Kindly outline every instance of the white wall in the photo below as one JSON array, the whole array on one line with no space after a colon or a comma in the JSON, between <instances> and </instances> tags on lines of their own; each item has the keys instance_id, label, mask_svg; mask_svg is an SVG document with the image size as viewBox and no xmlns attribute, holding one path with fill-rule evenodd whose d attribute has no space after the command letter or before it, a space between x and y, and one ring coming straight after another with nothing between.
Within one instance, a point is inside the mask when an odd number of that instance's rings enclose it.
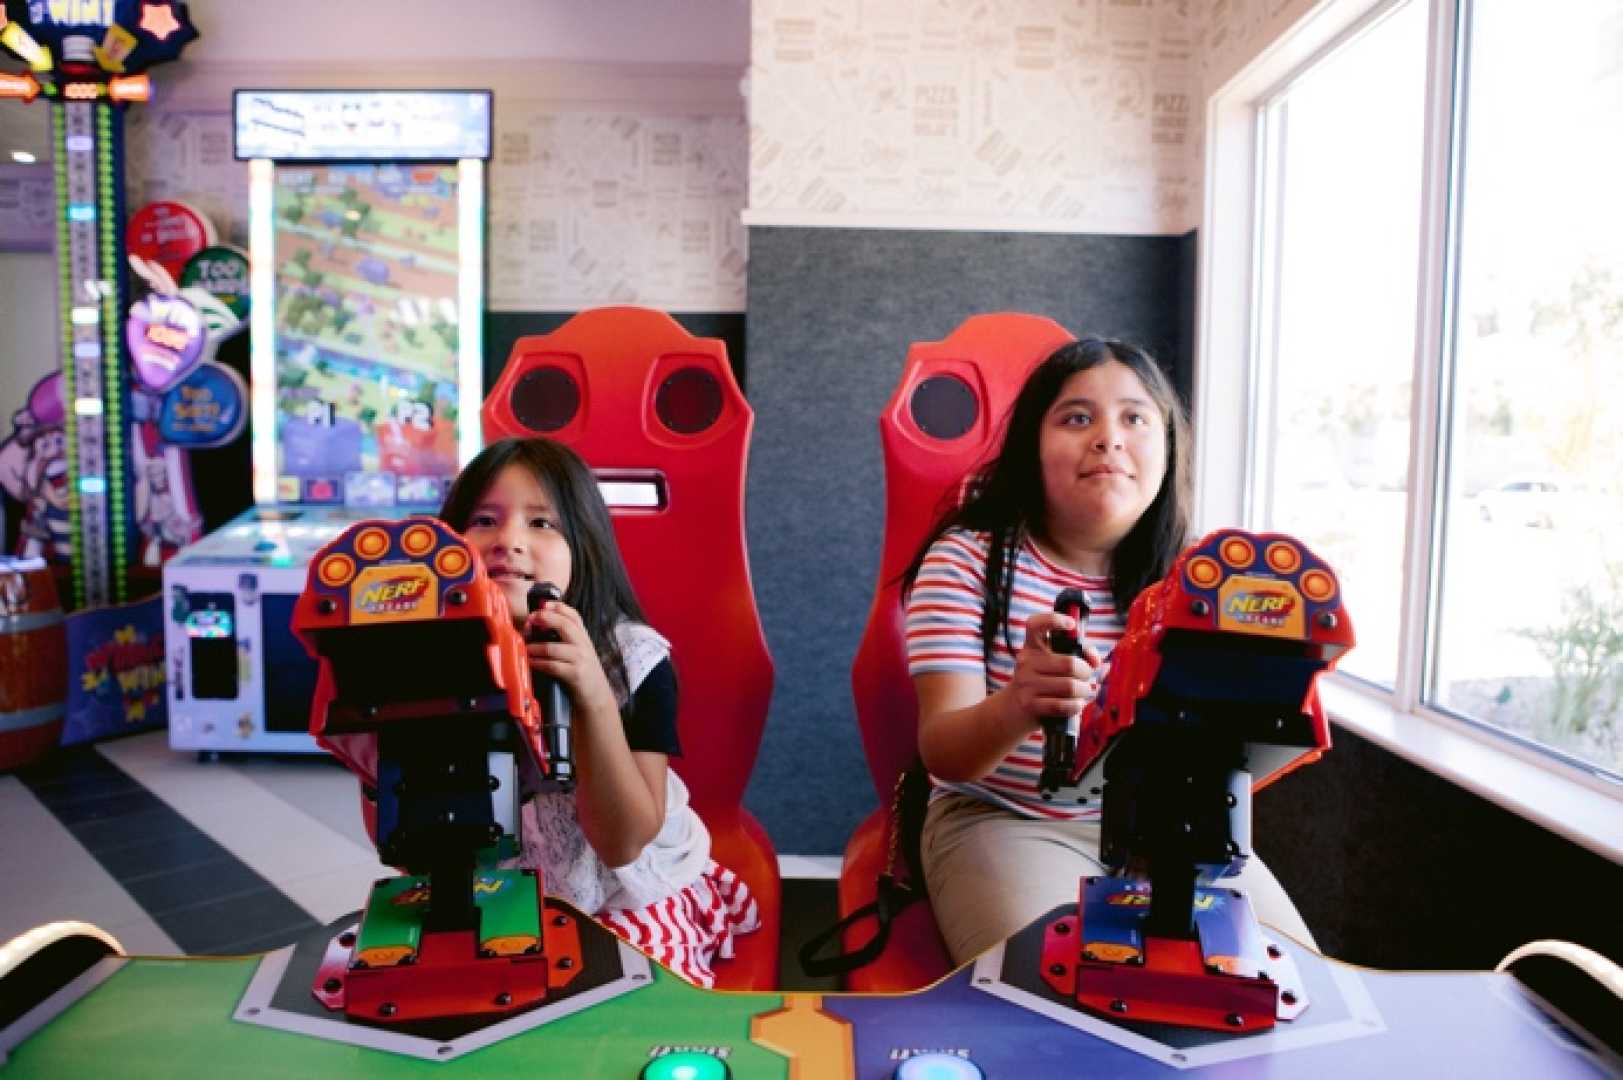
<instances>
[{"instance_id":1,"label":"white wall","mask_svg":"<svg viewBox=\"0 0 1623 1080\"><path fill-rule=\"evenodd\" d=\"M491 61L474 67L447 67L430 76L402 65L196 64L175 72L160 101L128 114L127 183L131 207L159 199L182 199L205 211L225 239L246 243L247 165L232 158L231 97L233 88L321 86L478 86L494 92L494 151L488 185L488 307L501 311L567 311L608 303L635 303L677 311L731 312L744 310L745 237L739 219L744 202L748 152L738 69L686 65L530 63Z\"/></svg>"},{"instance_id":2,"label":"white wall","mask_svg":"<svg viewBox=\"0 0 1623 1080\"><path fill-rule=\"evenodd\" d=\"M56 260L53 252L0 252L0 326L5 329L0 335L0 442L12 435L12 414L24 404L28 391L39 379L58 367L59 333Z\"/></svg>"},{"instance_id":3,"label":"white wall","mask_svg":"<svg viewBox=\"0 0 1623 1080\"><path fill-rule=\"evenodd\" d=\"M246 241L246 165L231 159L230 92L236 87L479 87L495 91L495 152L489 180L489 306L497 310L571 310L602 303L638 303L679 311L742 311L746 248L739 217L744 203L748 154L741 84L749 47L748 0L485 0L455 9L438 0L281 0L272 5L230 0L190 0L188 11L202 35L178 62L153 70L155 100L129 109L126 177L131 207L163 197L190 201L210 217L225 240ZM0 103L0 154L26 144L49 153L36 129L46 106Z\"/></svg>"},{"instance_id":4,"label":"white wall","mask_svg":"<svg viewBox=\"0 0 1623 1080\"><path fill-rule=\"evenodd\" d=\"M756 0L752 8L750 222L759 224L1004 229L1137 234L1181 233L1192 225L1197 162L1191 134L1199 87L1194 54L1201 4L1127 0L962 5L925 0Z\"/></svg>"}]
</instances>

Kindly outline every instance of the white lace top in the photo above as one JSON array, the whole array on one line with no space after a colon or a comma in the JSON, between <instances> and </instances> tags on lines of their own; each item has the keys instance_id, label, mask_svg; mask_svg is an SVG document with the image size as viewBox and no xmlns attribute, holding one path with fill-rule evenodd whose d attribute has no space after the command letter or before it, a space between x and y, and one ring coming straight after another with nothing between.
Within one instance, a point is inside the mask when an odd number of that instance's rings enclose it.
<instances>
[{"instance_id":1,"label":"white lace top","mask_svg":"<svg viewBox=\"0 0 1623 1080\"><path fill-rule=\"evenodd\" d=\"M699 879L710 858L710 836L690 805L687 788L674 769L666 770L665 822L657 835L631 864L608 868L589 845L579 823L574 794L546 793L532 797L521 808L522 865L542 871L544 890L592 914L605 910L641 908L665 898ZM616 628L617 642L625 662L627 682L633 693L650 671L669 656L669 643L653 629L640 623L622 622Z\"/></svg>"}]
</instances>

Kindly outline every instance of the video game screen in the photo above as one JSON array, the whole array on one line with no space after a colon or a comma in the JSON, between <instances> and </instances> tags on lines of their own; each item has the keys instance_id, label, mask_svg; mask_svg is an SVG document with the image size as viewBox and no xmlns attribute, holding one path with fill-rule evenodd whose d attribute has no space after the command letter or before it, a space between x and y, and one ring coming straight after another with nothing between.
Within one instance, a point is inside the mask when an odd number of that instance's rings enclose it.
<instances>
[{"instance_id":1,"label":"video game screen","mask_svg":"<svg viewBox=\"0 0 1623 1080\"><path fill-rule=\"evenodd\" d=\"M458 334L458 174L455 164L281 164L276 167L274 191L276 430L277 501L350 506L437 505L457 470Z\"/></svg>"}]
</instances>

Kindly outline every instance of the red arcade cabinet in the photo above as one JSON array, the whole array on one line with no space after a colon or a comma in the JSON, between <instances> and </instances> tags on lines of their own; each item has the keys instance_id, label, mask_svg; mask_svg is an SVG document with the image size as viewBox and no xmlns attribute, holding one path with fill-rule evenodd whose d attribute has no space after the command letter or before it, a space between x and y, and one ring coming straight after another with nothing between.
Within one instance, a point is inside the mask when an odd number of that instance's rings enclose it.
<instances>
[{"instance_id":1,"label":"red arcade cabinet","mask_svg":"<svg viewBox=\"0 0 1623 1080\"><path fill-rule=\"evenodd\" d=\"M748 445L754 415L735 382L722 341L694 337L663 312L634 307L609 307L582 312L550 334L520 338L482 410L486 442L509 436L548 436L575 448L595 471L613 517L617 540L639 598L653 626L671 641L680 685L678 725L684 755L671 762L690 789L693 804L712 834L714 859L745 879L761 907L762 930L739 939L736 959L717 966L718 985L732 989L776 987L780 885L776 856L763 828L740 804L757 754L772 689L773 672L751 586L743 517Z\"/></svg>"}]
</instances>

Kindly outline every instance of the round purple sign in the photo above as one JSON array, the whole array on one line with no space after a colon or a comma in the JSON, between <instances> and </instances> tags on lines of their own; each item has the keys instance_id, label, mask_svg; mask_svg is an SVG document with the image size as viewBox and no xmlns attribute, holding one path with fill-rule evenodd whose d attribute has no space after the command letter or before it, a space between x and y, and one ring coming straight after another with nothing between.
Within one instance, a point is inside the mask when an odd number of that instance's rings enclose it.
<instances>
[{"instance_id":1,"label":"round purple sign","mask_svg":"<svg viewBox=\"0 0 1623 1080\"><path fill-rule=\"evenodd\" d=\"M200 314L190 302L182 297L153 294L132 306L126 328L126 338L132 357L134 372L142 385L157 394L163 394L185 377L200 359L206 339L206 331Z\"/></svg>"}]
</instances>

